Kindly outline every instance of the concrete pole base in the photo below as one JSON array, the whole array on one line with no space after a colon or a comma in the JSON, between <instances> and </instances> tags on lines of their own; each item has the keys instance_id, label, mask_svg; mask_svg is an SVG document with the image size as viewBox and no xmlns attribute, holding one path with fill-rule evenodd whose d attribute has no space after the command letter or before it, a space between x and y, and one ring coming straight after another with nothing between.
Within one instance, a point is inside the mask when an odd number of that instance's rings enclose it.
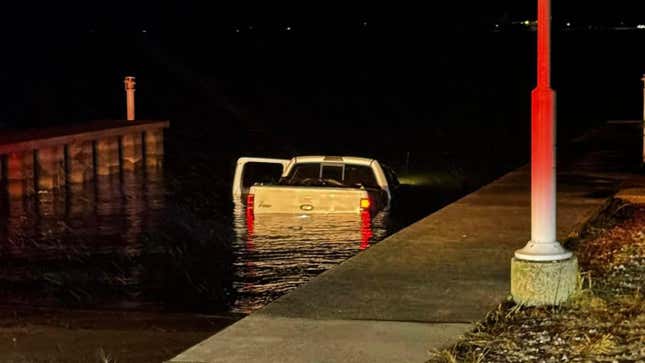
<instances>
[{"instance_id":1,"label":"concrete pole base","mask_svg":"<svg viewBox=\"0 0 645 363\"><path fill-rule=\"evenodd\" d=\"M511 294L515 302L527 306L559 305L565 302L576 292L578 285L578 262L576 256L568 259L556 261L533 261L521 260L514 257L511 260Z\"/></svg>"}]
</instances>

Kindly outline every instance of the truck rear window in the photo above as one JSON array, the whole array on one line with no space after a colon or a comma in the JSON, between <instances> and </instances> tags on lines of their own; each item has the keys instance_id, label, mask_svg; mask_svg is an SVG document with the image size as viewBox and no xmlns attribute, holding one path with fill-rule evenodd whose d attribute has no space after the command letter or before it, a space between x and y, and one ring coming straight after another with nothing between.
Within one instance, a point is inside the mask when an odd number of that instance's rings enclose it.
<instances>
[{"instance_id":1,"label":"truck rear window","mask_svg":"<svg viewBox=\"0 0 645 363\"><path fill-rule=\"evenodd\" d=\"M311 163L307 164L301 164L295 165L288 177L288 180L294 182L299 180L315 178L316 179L320 177L320 164L314 164Z\"/></svg>"},{"instance_id":2,"label":"truck rear window","mask_svg":"<svg viewBox=\"0 0 645 363\"><path fill-rule=\"evenodd\" d=\"M379 188L379 186L374 175L373 171L370 167L362 165L346 165L345 168L344 183L347 185L352 186L360 184L366 188Z\"/></svg>"},{"instance_id":3,"label":"truck rear window","mask_svg":"<svg viewBox=\"0 0 645 363\"><path fill-rule=\"evenodd\" d=\"M342 182L343 178L343 166L327 165L323 165L322 174L323 179L328 179L335 180L341 182Z\"/></svg>"},{"instance_id":4,"label":"truck rear window","mask_svg":"<svg viewBox=\"0 0 645 363\"><path fill-rule=\"evenodd\" d=\"M288 176L282 180L281 184L290 185L322 185L352 187L357 188L363 187L368 188L379 188L373 171L371 167L363 165L345 164L333 165L317 163L304 163L295 165Z\"/></svg>"}]
</instances>

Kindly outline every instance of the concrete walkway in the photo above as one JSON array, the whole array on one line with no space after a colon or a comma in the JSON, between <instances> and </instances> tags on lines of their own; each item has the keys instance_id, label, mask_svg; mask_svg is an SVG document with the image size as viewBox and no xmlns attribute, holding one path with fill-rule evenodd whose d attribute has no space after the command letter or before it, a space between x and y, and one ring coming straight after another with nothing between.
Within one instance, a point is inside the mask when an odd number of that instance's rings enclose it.
<instances>
[{"instance_id":1,"label":"concrete walkway","mask_svg":"<svg viewBox=\"0 0 645 363\"><path fill-rule=\"evenodd\" d=\"M429 349L442 347L453 342L506 297L509 291L510 259L514 251L526 243L530 235L530 169L523 167L501 178L386 239L368 250L313 279L301 287L174 358L173 362L424 362ZM560 160L558 183L558 238L562 241L579 233L588 220L601 211L629 174L625 172L640 161L640 130L637 125L607 125L576 140Z\"/></svg>"}]
</instances>

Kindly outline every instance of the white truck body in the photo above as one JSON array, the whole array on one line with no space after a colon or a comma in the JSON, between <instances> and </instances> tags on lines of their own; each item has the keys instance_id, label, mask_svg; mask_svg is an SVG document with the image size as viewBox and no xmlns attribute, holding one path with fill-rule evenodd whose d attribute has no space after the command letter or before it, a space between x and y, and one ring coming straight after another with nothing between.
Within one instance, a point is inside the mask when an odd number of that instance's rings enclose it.
<instances>
[{"instance_id":1,"label":"white truck body","mask_svg":"<svg viewBox=\"0 0 645 363\"><path fill-rule=\"evenodd\" d=\"M317 156L302 156L289 159L274 159L245 157L238 159L233 184L233 197L238 200L247 201L247 208L252 209L254 214L273 213L321 214L358 213L367 210L371 211L388 208L391 198L391 187L384 169L377 160L357 157ZM245 172L250 164L274 164L275 173L280 173L278 181L274 180L267 185L253 181ZM390 176L390 180L396 177Z\"/></svg>"}]
</instances>

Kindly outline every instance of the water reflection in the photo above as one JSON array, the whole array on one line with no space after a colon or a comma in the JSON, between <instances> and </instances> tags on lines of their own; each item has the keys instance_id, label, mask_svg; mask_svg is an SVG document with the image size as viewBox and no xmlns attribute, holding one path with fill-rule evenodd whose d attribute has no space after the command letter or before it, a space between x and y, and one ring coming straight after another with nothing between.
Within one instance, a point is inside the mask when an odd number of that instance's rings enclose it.
<instances>
[{"instance_id":1,"label":"water reflection","mask_svg":"<svg viewBox=\"0 0 645 363\"><path fill-rule=\"evenodd\" d=\"M367 248L373 243L383 238L386 233L385 222L387 214L382 212L372 218L369 213L338 215L277 215L263 214L255 216L245 210L244 205L236 204L234 211L235 218L234 227L236 238L233 245L234 263L234 281L233 286L238 296L232 305L232 311L247 313L257 309L313 277Z\"/></svg>"},{"instance_id":2,"label":"water reflection","mask_svg":"<svg viewBox=\"0 0 645 363\"><path fill-rule=\"evenodd\" d=\"M141 261L137 260L142 250L141 234L158 226L166 198L161 170L147 170L119 175L100 177L93 183L67 186L59 190L41 191L34 195L20 199L12 199L5 195L0 198L0 296L4 303L22 303L32 305L54 305L59 304L85 306L131 306L138 303L137 298L140 294Z\"/></svg>"},{"instance_id":3,"label":"water reflection","mask_svg":"<svg viewBox=\"0 0 645 363\"><path fill-rule=\"evenodd\" d=\"M36 194L22 199L0 198L0 298L5 304L54 305L70 307L167 309L221 313L229 311L247 313L259 308L318 274L357 254L385 236L387 215L382 213L372 217L368 214L295 216L262 215L255 218L241 205L234 205L232 224L228 218L231 204L199 203L204 200L202 193L186 193L180 189L167 190L161 172L145 171L96 178L94 182Z\"/></svg>"}]
</instances>

